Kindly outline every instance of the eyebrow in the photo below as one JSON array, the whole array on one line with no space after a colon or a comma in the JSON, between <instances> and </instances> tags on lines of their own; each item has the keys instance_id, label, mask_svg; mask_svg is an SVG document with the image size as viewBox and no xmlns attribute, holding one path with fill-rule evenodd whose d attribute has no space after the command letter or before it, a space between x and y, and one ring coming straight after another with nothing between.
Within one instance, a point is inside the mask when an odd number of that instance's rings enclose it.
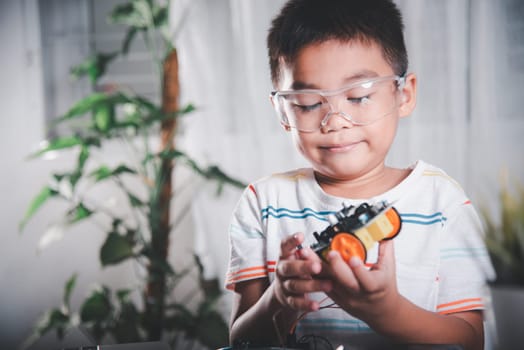
<instances>
[{"instance_id":1,"label":"eyebrow","mask_svg":"<svg viewBox=\"0 0 524 350\"><path fill-rule=\"evenodd\" d=\"M348 85L352 83L360 80L374 78L379 77L379 74L377 72L370 70L363 70L354 74L343 79L342 85ZM316 89L321 89L318 85L304 82L300 81L295 81L291 86L292 91L293 90Z\"/></svg>"}]
</instances>

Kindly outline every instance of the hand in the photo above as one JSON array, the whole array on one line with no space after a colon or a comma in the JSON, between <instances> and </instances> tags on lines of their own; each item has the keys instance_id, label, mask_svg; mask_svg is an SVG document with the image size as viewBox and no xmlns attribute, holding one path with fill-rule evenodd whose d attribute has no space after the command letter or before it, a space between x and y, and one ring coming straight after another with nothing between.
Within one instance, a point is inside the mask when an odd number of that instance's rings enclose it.
<instances>
[{"instance_id":1,"label":"hand","mask_svg":"<svg viewBox=\"0 0 524 350\"><path fill-rule=\"evenodd\" d=\"M396 281L394 250L393 240L379 242L379 256L377 262L369 271L360 259L355 257L351 258L349 262L344 261L338 252L332 250L327 256L327 267L324 272L331 276L333 283L333 289L327 293L330 298L346 311L370 324L375 320L387 316L389 312L394 312L400 296L398 292Z\"/></svg>"},{"instance_id":2,"label":"hand","mask_svg":"<svg viewBox=\"0 0 524 350\"><path fill-rule=\"evenodd\" d=\"M307 293L322 291L326 292L332 289L332 284L330 281L313 277L321 272L322 266L320 258L308 247L298 249L297 247L303 243L304 237L302 233L298 233L282 240L281 247L280 257L276 267L276 279L274 285L274 290L275 296L281 305L288 308L299 311L314 311L319 309L319 303L308 298Z\"/></svg>"}]
</instances>

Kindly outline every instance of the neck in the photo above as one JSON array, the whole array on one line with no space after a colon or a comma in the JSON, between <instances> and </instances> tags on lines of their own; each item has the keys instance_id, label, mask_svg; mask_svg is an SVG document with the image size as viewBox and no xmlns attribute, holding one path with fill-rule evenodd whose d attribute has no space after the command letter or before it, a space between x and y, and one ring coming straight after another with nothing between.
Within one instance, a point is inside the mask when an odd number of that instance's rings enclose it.
<instances>
[{"instance_id":1,"label":"neck","mask_svg":"<svg viewBox=\"0 0 524 350\"><path fill-rule=\"evenodd\" d=\"M410 170L406 169L399 169L388 167L382 165L374 169L363 176L351 178L345 178L339 179L328 176L315 171L315 178L323 190L327 193L333 196L356 199L364 199L376 196L382 194L396 186L409 175Z\"/></svg>"}]
</instances>

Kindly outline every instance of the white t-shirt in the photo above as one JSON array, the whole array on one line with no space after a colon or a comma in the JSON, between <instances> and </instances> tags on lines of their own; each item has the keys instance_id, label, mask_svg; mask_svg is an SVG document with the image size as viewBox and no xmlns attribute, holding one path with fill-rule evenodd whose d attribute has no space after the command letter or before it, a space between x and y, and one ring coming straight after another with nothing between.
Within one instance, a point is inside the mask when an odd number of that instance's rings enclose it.
<instances>
[{"instance_id":1,"label":"white t-shirt","mask_svg":"<svg viewBox=\"0 0 524 350\"><path fill-rule=\"evenodd\" d=\"M443 314L484 308L485 283L495 275L482 239L482 227L475 209L459 185L443 171L420 160L412 168L410 175L394 188L381 195L364 200L369 203L385 201L393 205L400 214L402 221L401 231L394 239L398 291L410 301L424 309ZM312 232L320 232L328 226L327 216L342 209L342 203L357 206L365 201L337 197L326 194L316 182L312 169L305 168L266 177L250 185L244 192L235 209L230 227L230 258L226 287L233 290L237 282L258 278L268 278L273 282L282 239L296 232L304 232L307 246L315 242ZM340 344L352 349L379 347L385 340L375 333L364 323L339 308L330 307L309 313L299 322L296 329L298 337L312 335L326 337L335 348ZM366 264L377 261L378 243L368 252ZM320 306L332 304L324 293L314 293L311 297L323 302Z\"/></svg>"}]
</instances>

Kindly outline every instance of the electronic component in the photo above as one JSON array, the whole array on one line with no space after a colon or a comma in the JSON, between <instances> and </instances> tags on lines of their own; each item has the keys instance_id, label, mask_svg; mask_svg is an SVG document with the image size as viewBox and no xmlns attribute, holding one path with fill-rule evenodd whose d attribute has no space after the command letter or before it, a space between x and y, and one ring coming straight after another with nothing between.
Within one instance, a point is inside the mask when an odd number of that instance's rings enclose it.
<instances>
[{"instance_id":1,"label":"electronic component","mask_svg":"<svg viewBox=\"0 0 524 350\"><path fill-rule=\"evenodd\" d=\"M374 205L363 203L357 207L343 205L343 209L327 217L330 224L326 229L319 233L315 232L313 234L318 242L311 245L311 247L321 258L325 259L327 253L332 250L338 251L346 262L353 256L358 257L365 262L367 257L367 252L376 243L385 239L392 239L400 232L401 226L401 219L396 209L385 202L381 202Z\"/></svg>"}]
</instances>

